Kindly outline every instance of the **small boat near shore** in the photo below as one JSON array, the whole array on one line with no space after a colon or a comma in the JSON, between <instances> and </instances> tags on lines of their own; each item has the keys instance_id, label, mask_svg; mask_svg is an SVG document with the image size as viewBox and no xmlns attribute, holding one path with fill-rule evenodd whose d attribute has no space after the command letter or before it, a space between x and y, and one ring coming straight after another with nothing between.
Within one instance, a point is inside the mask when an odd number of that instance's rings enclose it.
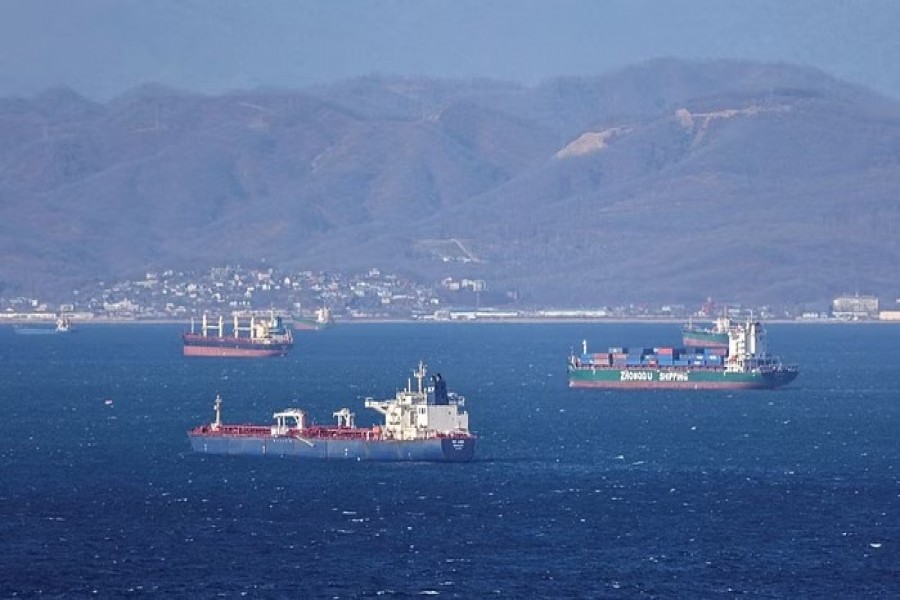
<instances>
[{"instance_id":1,"label":"small boat near shore","mask_svg":"<svg viewBox=\"0 0 900 600\"><path fill-rule=\"evenodd\" d=\"M13 327L15 333L19 335L53 335L73 332L71 321L66 315L62 315L56 319L56 324L28 325L17 325Z\"/></svg>"}]
</instances>

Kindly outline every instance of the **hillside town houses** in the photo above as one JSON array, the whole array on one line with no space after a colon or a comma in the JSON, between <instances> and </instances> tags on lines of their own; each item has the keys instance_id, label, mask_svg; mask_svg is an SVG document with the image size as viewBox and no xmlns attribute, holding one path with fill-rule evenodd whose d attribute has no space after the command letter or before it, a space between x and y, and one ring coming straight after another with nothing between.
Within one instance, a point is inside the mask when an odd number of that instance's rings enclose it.
<instances>
[{"instance_id":1,"label":"hillside town houses","mask_svg":"<svg viewBox=\"0 0 900 600\"><path fill-rule=\"evenodd\" d=\"M80 320L106 320L185 321L204 315L271 310L295 316L309 316L325 306L335 319L492 320L528 318L552 319L659 318L671 319L714 318L726 312L733 317L753 316L764 319L834 320L900 320L900 310L879 310L878 300L869 296L837 296L830 306L818 311L743 306L733 303L717 305L710 300L697 306L637 304L609 307L526 308L517 304L515 293L493 293L485 280L446 277L431 286L375 268L357 274L317 271L282 272L272 267L250 268L226 266L212 268L204 272L188 272L169 270L148 272L140 279L108 284L101 282L72 291L70 299L58 302L23 296L0 297L0 322L47 319L63 313Z\"/></svg>"},{"instance_id":2,"label":"hillside town houses","mask_svg":"<svg viewBox=\"0 0 900 600\"><path fill-rule=\"evenodd\" d=\"M444 279L439 286L429 287L397 275L384 273L375 267L361 274L346 275L338 273L305 271L293 273L282 273L273 268L248 269L230 266L213 268L203 274L170 270L146 273L143 279L106 284L101 282L92 288L74 290L70 300L56 303L24 296L0 298L0 314L7 317L39 316L46 313L67 313L86 318L161 320L182 320L208 313L272 310L294 314L311 313L325 305L333 314L348 318L406 318L431 314L457 296L461 301L465 292L481 292L487 287L484 281Z\"/></svg>"}]
</instances>

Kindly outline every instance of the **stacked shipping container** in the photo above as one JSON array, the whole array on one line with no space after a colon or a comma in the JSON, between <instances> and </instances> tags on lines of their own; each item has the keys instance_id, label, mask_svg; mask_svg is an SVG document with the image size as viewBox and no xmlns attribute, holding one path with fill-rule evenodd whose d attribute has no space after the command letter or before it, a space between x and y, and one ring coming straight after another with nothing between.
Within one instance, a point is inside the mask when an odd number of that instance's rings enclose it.
<instances>
[{"instance_id":1,"label":"stacked shipping container","mask_svg":"<svg viewBox=\"0 0 900 600\"><path fill-rule=\"evenodd\" d=\"M580 366L591 366L604 368L649 367L720 367L724 365L728 354L728 348L680 348L668 347L631 349L620 347L610 347L607 353L584 353L578 359Z\"/></svg>"}]
</instances>

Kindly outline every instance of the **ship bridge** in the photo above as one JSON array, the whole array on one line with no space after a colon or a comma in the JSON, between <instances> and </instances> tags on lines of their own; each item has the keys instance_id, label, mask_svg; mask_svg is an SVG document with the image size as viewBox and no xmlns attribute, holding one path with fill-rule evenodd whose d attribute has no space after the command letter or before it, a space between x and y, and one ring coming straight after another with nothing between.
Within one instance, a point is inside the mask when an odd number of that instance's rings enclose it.
<instances>
[{"instance_id":1,"label":"ship bridge","mask_svg":"<svg viewBox=\"0 0 900 600\"><path fill-rule=\"evenodd\" d=\"M460 409L465 403L464 397L447 391L446 383L439 373L432 377L433 386L425 387L426 365L421 361L414 375L417 385L413 387L412 379L408 380L406 389L398 392L393 400L375 400L369 397L365 401L365 406L383 414L385 419L384 434L387 438L402 440L411 440L457 433L468 433L468 414Z\"/></svg>"}]
</instances>

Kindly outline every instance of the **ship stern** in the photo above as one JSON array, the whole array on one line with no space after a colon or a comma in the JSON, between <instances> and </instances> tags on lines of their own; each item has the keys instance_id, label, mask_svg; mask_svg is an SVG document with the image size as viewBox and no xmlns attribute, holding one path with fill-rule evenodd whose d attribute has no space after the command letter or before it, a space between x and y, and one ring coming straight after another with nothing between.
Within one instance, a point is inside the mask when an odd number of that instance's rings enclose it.
<instances>
[{"instance_id":1,"label":"ship stern","mask_svg":"<svg viewBox=\"0 0 900 600\"><path fill-rule=\"evenodd\" d=\"M445 438L441 440L441 451L444 460L448 462L466 462L470 461L474 458L476 442L476 437L454 437L452 438Z\"/></svg>"}]
</instances>

